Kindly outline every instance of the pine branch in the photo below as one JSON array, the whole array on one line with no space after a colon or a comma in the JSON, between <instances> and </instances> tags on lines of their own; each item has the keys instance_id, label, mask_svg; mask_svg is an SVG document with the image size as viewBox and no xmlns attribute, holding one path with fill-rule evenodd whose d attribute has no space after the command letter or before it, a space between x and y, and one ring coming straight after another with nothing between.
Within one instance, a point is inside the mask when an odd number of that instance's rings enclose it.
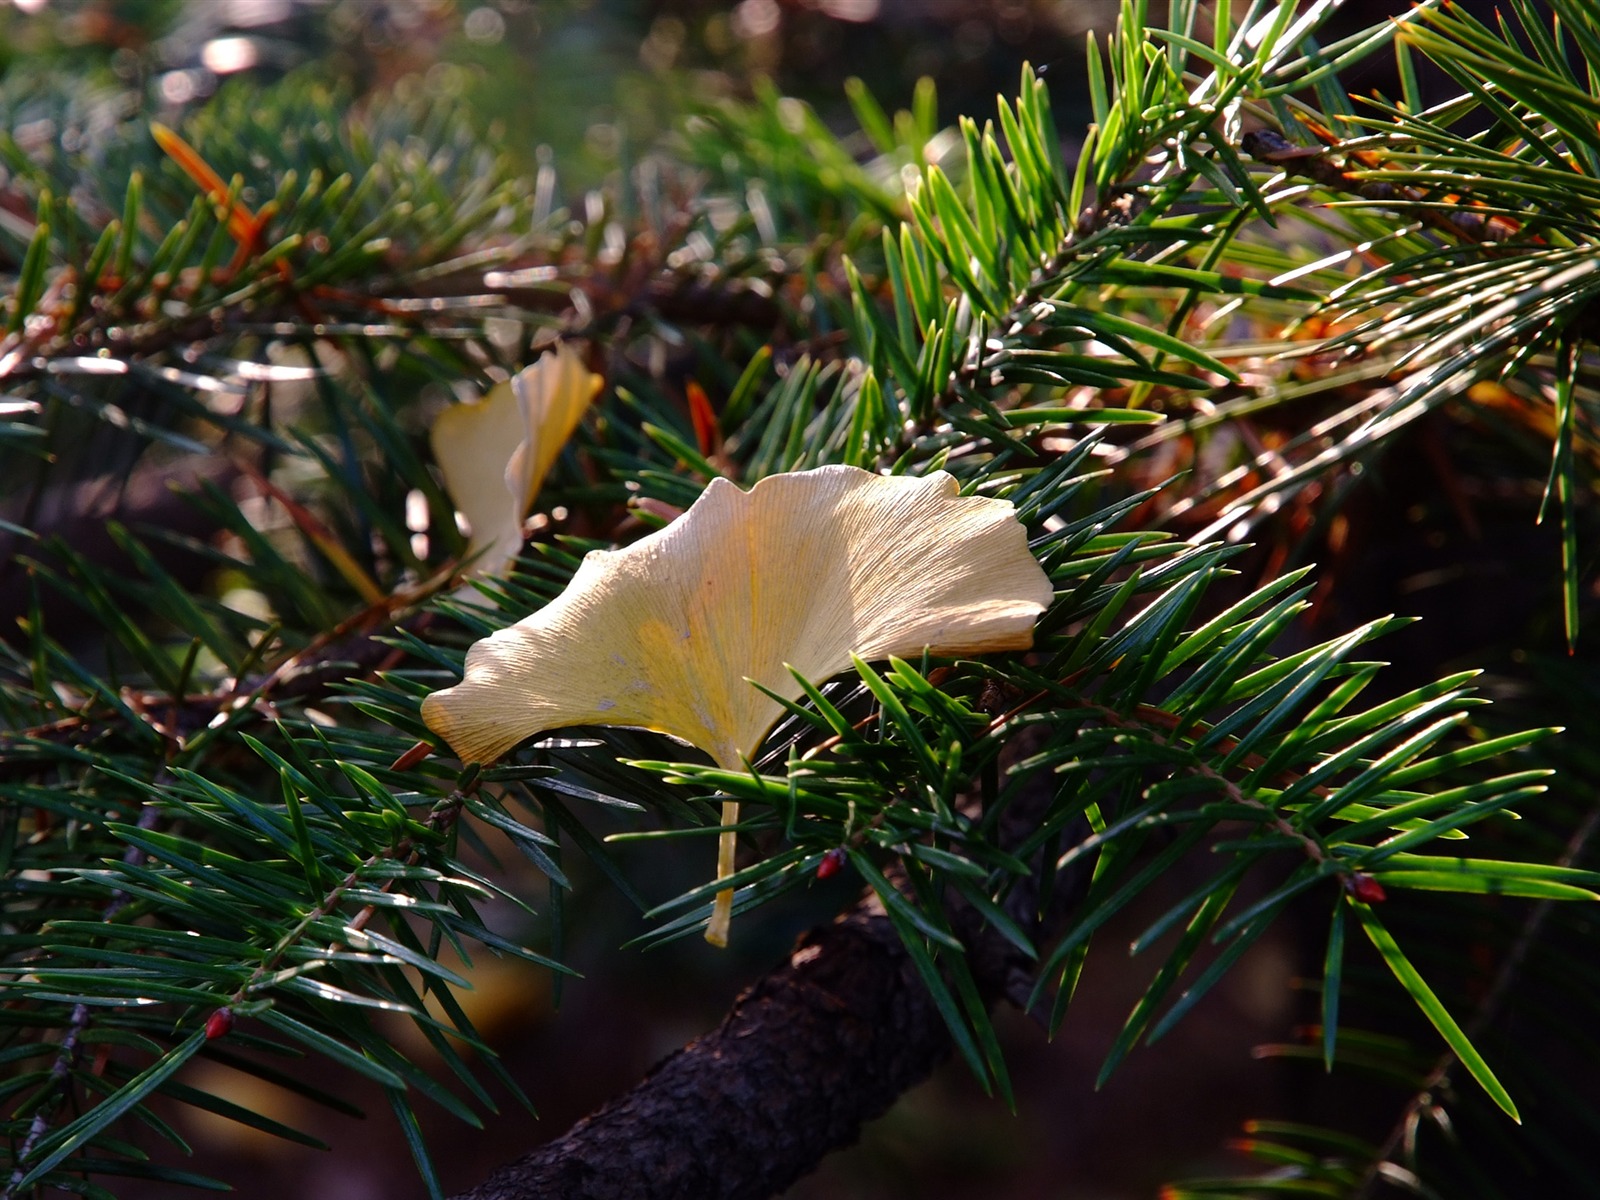
<instances>
[{"instance_id":1,"label":"pine branch","mask_svg":"<svg viewBox=\"0 0 1600 1200\"><path fill-rule=\"evenodd\" d=\"M955 1044L982 1080L1006 1084L987 1006L1001 995L1058 1024L1094 936L1187 850L1209 841L1222 869L1145 928L1134 948L1168 947L1104 1068L1178 1020L1297 897L1318 889L1358 916L1409 994L1498 1102L1510 1101L1376 917L1345 903L1359 883L1589 899L1600 877L1552 864L1435 857L1436 841L1539 795L1543 770L1497 774L1441 791L1438 777L1532 742L1539 730L1452 749L1472 699L1463 673L1351 714L1377 667L1352 655L1393 621L1280 656L1306 591L1287 575L1206 620L1231 550L1167 544L1128 523L1148 495L1120 496L1088 469L1099 446L1062 426L1146 421L1148 400L1237 375L1190 331L1203 296L1222 314L1303 312L1339 275L1303 259L1240 235L1292 197L1251 175L1234 152L1244 102L1289 114L1305 87L1332 104L1331 72L1377 45L1371 32L1322 52L1306 40L1328 7L1261 3L1200 46L1191 3L1174 3L1170 30L1145 30L1142 5L1126 5L1080 173L1068 177L1042 86L1030 76L995 130L963 122L960 147L907 199L897 180L931 143L931 95L895 125L854 95L877 155L868 162L775 96L724 111L702 147L717 183L668 219L638 174L639 222L599 192L565 225L462 134L430 125L443 166L415 169L389 146L242 145L222 104L187 144L159 135L83 221L45 169L19 174L33 220L0 231L19 270L0 366L25 393L26 434L73 439L54 399L131 430L127 450L240 435L293 468L257 480L295 519L278 543L220 493L208 512L242 550L216 554L267 601L281 629L192 594L126 537L139 579L70 554L39 576L83 600L108 667L92 671L49 640L38 620L8 654L3 749L18 883L5 893L16 1031L66 1030L32 1097L53 1111L94 1085L76 1066L83 1000L107 1001L95 1027L129 1035L108 1095L57 1129L10 1121L16 1169L53 1182L128 1155L116 1131L207 1040L195 1017L222 1009L383 1083L407 1127L413 1092L470 1118L470 1106L393 1049L367 1010L407 1013L476 1101L488 1098L447 1032L478 1048L438 949L461 938L554 965L484 925L474 906L507 895L461 860L467 813L505 835L547 880L559 927L563 842L632 888L567 800L601 801L706 828L723 795L748 801L753 860L733 877L749 909L842 857L870 883L877 905L815 934L714 1033L544 1154L531 1167L617 1197L625 1154L690 1195L783 1186ZM404 613L462 544L413 419L450 384L497 380L550 324L586 334L614 389L548 493L590 543L546 541L476 607L437 601L470 635L485 635L551 598L589 545L610 544L693 500L706 482L841 461L916 473L947 465L965 488L1011 499L1057 592L1029 657L866 666L840 685L816 679L749 772L661 761L665 744L636 733L536 750L479 776L401 753L422 735L418 699L460 667L461 635ZM326 340L341 369L297 368L311 398L297 418L244 408L267 363L190 371L173 339L195 336L199 356L261 354L256 339ZM662 938L696 928L710 884L651 912ZM1289 864L1288 881L1233 912L1240 879ZM1095 874L1062 924L1039 917L1061 903L1081 865ZM1560 438L1570 467L1577 366L1568 363ZM276 723L290 704L332 701L313 721ZM771 1154L753 1151L746 1124L766 1113ZM424 549L406 518L419 496L430 513ZM275 200L252 212L240 201L246 177ZM1315 428L1290 448L1326 468ZM214 408L190 393L218 385L240 399ZM1381 341L1408 329L1390 309L1372 329ZM1327 975L1338 984L1343 925L1334 925ZM807 342L749 352L764 330ZM1222 947L1214 963L1186 976L1205 942ZM860 1067L859 1105L833 1112ZM704 396L713 380L727 391L720 415ZM167 603L176 620L129 618Z\"/></svg>"},{"instance_id":2,"label":"pine branch","mask_svg":"<svg viewBox=\"0 0 1600 1200\"><path fill-rule=\"evenodd\" d=\"M1451 1050L1441 1054L1422 1081L1421 1087L1404 1102L1394 1125L1373 1156L1350 1200L1365 1200L1400 1153L1412 1160L1410 1170L1415 1171L1415 1139L1419 1121L1441 1092L1449 1087L1452 1072L1460 1065L1459 1056ZM1556 908L1554 902L1544 899L1531 908L1504 955L1466 1030L1475 1041L1489 1029L1513 996L1528 959ZM1569 838L1556 865L1569 868L1581 860L1600 829L1600 809L1592 809Z\"/></svg>"},{"instance_id":3,"label":"pine branch","mask_svg":"<svg viewBox=\"0 0 1600 1200\"><path fill-rule=\"evenodd\" d=\"M395 626L392 605L384 603L358 613L268 669L225 681L215 689L174 697L163 691L129 689L123 693L121 708L102 707L92 702L87 708L46 724L0 731L0 760L0 778L21 778L53 768L52 758L31 758L24 752L31 743L44 742L65 746L83 745L101 737L124 721L137 720L168 741L174 751L182 750L187 739L214 724L219 717L250 714L265 722L282 719L281 703L313 703L401 664L408 656L389 639L396 631L421 634L434 622L432 614L422 612ZM230 719L230 728L237 730L241 723Z\"/></svg>"},{"instance_id":4,"label":"pine branch","mask_svg":"<svg viewBox=\"0 0 1600 1200\"><path fill-rule=\"evenodd\" d=\"M1289 174L1306 177L1327 190L1365 199L1379 206L1387 206L1403 217L1415 211L1427 225L1463 241L1478 243L1502 243L1521 239L1537 245L1544 241L1535 235L1525 235L1516 219L1466 195L1436 194L1424 188L1394 184L1371 176L1391 167L1370 151L1351 151L1350 161L1336 162L1331 154L1340 148L1339 139L1315 122L1312 129L1326 144L1326 149L1296 146L1276 131L1264 128L1243 135L1239 148L1261 162L1277 166Z\"/></svg>"},{"instance_id":5,"label":"pine branch","mask_svg":"<svg viewBox=\"0 0 1600 1200\"><path fill-rule=\"evenodd\" d=\"M32 598L21 559L41 541L58 540L83 558L112 572L127 571L132 565L126 553L107 533L107 525L116 521L133 528L152 527L201 542L216 529L205 513L186 501L185 495L209 486L228 490L239 471L228 460L195 457L181 463L137 467L123 480L111 474L89 482L48 486L20 497L9 497L0 508L0 520L13 527L10 531L0 528L0 640L17 641L17 619L28 616ZM168 540L154 545L158 561L185 586L197 589L210 565L200 556ZM65 597L48 591L41 597L42 613L50 625L70 608ZM36 538L24 539L14 529L27 527Z\"/></svg>"},{"instance_id":6,"label":"pine branch","mask_svg":"<svg viewBox=\"0 0 1600 1200\"><path fill-rule=\"evenodd\" d=\"M0 1190L0 1200L10 1200L26 1173L27 1161L42 1137L49 1131L62 1106L70 1101L72 1094L71 1076L77 1062L81 1041L91 1025L94 1011L88 1003L80 1002L72 1006L66 1025L66 1031L60 1042L50 1069L47 1086L34 1100L35 1110L24 1139L11 1158L15 1166L4 1188ZM115 888L100 915L101 922L109 923L131 902L129 893ZM136 826L143 831L156 828L161 812L154 804L146 804L140 811ZM147 856L139 846L129 845L123 855L124 866L141 866Z\"/></svg>"}]
</instances>

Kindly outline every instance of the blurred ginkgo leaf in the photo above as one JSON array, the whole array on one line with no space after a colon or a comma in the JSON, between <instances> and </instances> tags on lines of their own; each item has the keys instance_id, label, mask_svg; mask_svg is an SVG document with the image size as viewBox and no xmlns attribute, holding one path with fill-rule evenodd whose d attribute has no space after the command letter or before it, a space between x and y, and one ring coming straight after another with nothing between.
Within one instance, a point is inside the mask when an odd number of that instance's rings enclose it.
<instances>
[{"instance_id":1,"label":"blurred ginkgo leaf","mask_svg":"<svg viewBox=\"0 0 1600 1200\"><path fill-rule=\"evenodd\" d=\"M477 402L452 406L440 414L432 427L431 444L451 497L470 526L470 574L499 574L516 554L522 543L522 525L555 459L603 385L603 377L589 371L570 347L562 343L510 380L499 385Z\"/></svg>"}]
</instances>

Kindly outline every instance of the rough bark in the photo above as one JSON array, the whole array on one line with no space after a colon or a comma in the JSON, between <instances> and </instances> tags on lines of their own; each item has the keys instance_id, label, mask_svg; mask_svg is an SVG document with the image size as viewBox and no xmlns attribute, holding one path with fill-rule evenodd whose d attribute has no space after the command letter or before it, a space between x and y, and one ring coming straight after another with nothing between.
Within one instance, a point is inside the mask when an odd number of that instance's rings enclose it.
<instances>
[{"instance_id":1,"label":"rough bark","mask_svg":"<svg viewBox=\"0 0 1600 1200\"><path fill-rule=\"evenodd\" d=\"M950 1050L945 1025L888 921L875 906L865 905L803 937L786 963L742 994L718 1028L661 1062L636 1088L579 1122L563 1136L504 1168L455 1200L757 1200L783 1190L833 1150L855 1142L862 1124L884 1112L903 1091L926 1076Z\"/></svg>"},{"instance_id":2,"label":"rough bark","mask_svg":"<svg viewBox=\"0 0 1600 1200\"><path fill-rule=\"evenodd\" d=\"M806 933L786 962L742 994L718 1028L663 1061L629 1092L453 1200L764 1200L788 1187L834 1150L855 1143L863 1124L885 1112L903 1091L926 1077L951 1049L943 1019L880 905L870 894L834 923ZM949 895L945 906L978 986L991 1001L1027 1006L1036 965L957 896ZM1047 910L1041 915L1039 885L1048 864L1035 860L1033 877L1018 881L1005 898L1008 915L1040 941L1052 937L1081 898L1088 876L1074 869L1057 879ZM1035 827L1051 800L1051 784L1037 779L1012 800L1000 822L1000 842L1015 846ZM1036 726L1014 739L1001 761L1012 761L1036 751L1047 735Z\"/></svg>"}]
</instances>

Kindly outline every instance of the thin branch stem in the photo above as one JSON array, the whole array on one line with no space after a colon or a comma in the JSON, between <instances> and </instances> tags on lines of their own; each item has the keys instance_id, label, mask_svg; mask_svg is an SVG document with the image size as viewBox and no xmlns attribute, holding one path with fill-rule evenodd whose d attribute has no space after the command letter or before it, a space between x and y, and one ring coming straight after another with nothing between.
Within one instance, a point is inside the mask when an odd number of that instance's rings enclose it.
<instances>
[{"instance_id":1,"label":"thin branch stem","mask_svg":"<svg viewBox=\"0 0 1600 1200\"><path fill-rule=\"evenodd\" d=\"M92 1011L88 1004L79 1002L71 1008L65 1033L59 1047L26 1135L14 1158L15 1168L0 1195L0 1200L11 1200L17 1186L26 1174L27 1160L39 1141L51 1127L54 1115L71 1091L71 1076L78 1059L80 1041L91 1023ZM130 901L129 893L117 888L111 894L99 917L103 923L110 923ZM160 818L160 809L152 802L147 802L141 810L135 826L142 831L152 829ZM147 856L138 846L129 845L123 855L124 865L139 866Z\"/></svg>"},{"instance_id":2,"label":"thin branch stem","mask_svg":"<svg viewBox=\"0 0 1600 1200\"><path fill-rule=\"evenodd\" d=\"M325 893L319 903L279 939L256 966L249 977L234 993L225 1007L238 1005L264 986L264 981L277 972L284 956L300 942L314 925L335 912L346 891L360 883L373 868L383 863L404 859L407 865L415 865L421 859L421 851L410 838L404 838L388 849L371 855ZM466 788L453 792L434 806L425 822L430 831L437 832L448 828L458 817L467 797L479 788L479 779L474 779ZM376 910L376 905L368 904L349 923L349 928L359 930L364 928ZM378 889L386 894L393 887L395 880L390 877Z\"/></svg>"}]
</instances>

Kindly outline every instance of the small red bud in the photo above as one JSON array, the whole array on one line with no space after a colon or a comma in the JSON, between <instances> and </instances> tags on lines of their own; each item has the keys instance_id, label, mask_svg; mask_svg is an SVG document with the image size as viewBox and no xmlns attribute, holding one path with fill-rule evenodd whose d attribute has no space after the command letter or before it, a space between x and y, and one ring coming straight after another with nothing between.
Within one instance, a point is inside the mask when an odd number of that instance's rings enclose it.
<instances>
[{"instance_id":1,"label":"small red bud","mask_svg":"<svg viewBox=\"0 0 1600 1200\"><path fill-rule=\"evenodd\" d=\"M1357 872L1346 877L1344 885L1349 894L1358 901L1368 904L1378 903L1386 900L1386 892L1377 879L1365 873Z\"/></svg>"},{"instance_id":2,"label":"small red bud","mask_svg":"<svg viewBox=\"0 0 1600 1200\"><path fill-rule=\"evenodd\" d=\"M207 1019L205 1026L205 1033L208 1041L220 1038L228 1034L234 1026L234 1016L231 1009L227 1007L222 1007L213 1012Z\"/></svg>"},{"instance_id":3,"label":"small red bud","mask_svg":"<svg viewBox=\"0 0 1600 1200\"><path fill-rule=\"evenodd\" d=\"M433 753L434 748L428 741L419 741L400 756L391 765L390 770L397 771L408 771L414 767Z\"/></svg>"},{"instance_id":4,"label":"small red bud","mask_svg":"<svg viewBox=\"0 0 1600 1200\"><path fill-rule=\"evenodd\" d=\"M825 880L838 873L845 863L846 855L844 849L837 847L826 852L818 863L816 869L816 877L820 880Z\"/></svg>"}]
</instances>

